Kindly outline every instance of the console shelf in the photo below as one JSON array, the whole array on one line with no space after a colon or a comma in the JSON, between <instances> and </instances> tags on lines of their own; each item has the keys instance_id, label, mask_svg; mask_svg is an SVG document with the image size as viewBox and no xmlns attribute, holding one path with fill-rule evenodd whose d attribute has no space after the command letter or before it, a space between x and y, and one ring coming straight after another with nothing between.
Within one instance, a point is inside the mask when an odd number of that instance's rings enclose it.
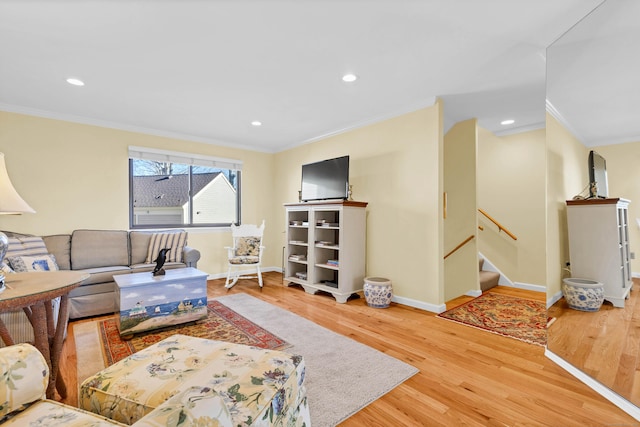
<instances>
[{"instance_id":1,"label":"console shelf","mask_svg":"<svg viewBox=\"0 0 640 427\"><path fill-rule=\"evenodd\" d=\"M307 293L315 294L320 291L330 293L339 303L345 303L352 294L362 291L365 278L366 202L340 201L313 202L285 204L287 227L285 253L285 281L288 286L292 283L301 285ZM305 257L304 261L289 258L296 255Z\"/></svg>"},{"instance_id":2,"label":"console shelf","mask_svg":"<svg viewBox=\"0 0 640 427\"><path fill-rule=\"evenodd\" d=\"M574 200L567 201L567 216L570 256L570 263L572 276L597 281L604 285L604 299L610 302L616 307L623 308L633 285L630 258L630 253L628 211L629 200L618 198Z\"/></svg>"}]
</instances>

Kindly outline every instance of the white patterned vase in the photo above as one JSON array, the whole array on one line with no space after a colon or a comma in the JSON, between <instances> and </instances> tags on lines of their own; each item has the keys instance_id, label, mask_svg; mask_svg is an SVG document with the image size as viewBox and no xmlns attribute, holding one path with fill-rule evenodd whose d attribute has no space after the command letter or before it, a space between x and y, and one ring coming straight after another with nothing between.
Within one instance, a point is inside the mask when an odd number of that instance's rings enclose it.
<instances>
[{"instance_id":1,"label":"white patterned vase","mask_svg":"<svg viewBox=\"0 0 640 427\"><path fill-rule=\"evenodd\" d=\"M562 291L566 301L570 308L582 311L598 311L603 303L604 299L604 287L602 283L586 279L573 278L563 279Z\"/></svg>"},{"instance_id":2,"label":"white patterned vase","mask_svg":"<svg viewBox=\"0 0 640 427\"><path fill-rule=\"evenodd\" d=\"M385 308L389 307L392 297L392 282L385 278L375 277L369 277L364 279L364 293L367 304L371 307L376 308Z\"/></svg>"}]
</instances>

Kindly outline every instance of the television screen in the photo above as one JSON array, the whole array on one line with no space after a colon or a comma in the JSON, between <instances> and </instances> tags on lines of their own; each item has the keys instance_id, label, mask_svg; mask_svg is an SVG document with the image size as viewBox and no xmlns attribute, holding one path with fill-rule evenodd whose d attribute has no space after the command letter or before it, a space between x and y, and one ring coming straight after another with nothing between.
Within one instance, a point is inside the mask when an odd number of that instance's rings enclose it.
<instances>
[{"instance_id":1,"label":"television screen","mask_svg":"<svg viewBox=\"0 0 640 427\"><path fill-rule=\"evenodd\" d=\"M608 187L606 165L605 159L593 150L590 151L588 163L590 186L589 184L591 198L608 198Z\"/></svg>"},{"instance_id":2,"label":"television screen","mask_svg":"<svg viewBox=\"0 0 640 427\"><path fill-rule=\"evenodd\" d=\"M303 165L302 170L301 197L302 201L322 200L331 199L347 199L349 187L349 156L340 157Z\"/></svg>"}]
</instances>

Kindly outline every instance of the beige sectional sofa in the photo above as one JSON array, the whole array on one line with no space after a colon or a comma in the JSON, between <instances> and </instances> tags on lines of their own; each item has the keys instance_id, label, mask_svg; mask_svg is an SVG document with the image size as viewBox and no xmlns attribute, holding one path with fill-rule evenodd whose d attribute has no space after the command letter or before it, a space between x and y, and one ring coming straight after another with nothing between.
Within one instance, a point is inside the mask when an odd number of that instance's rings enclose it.
<instances>
[{"instance_id":1,"label":"beige sectional sofa","mask_svg":"<svg viewBox=\"0 0 640 427\"><path fill-rule=\"evenodd\" d=\"M160 237L170 235L172 243L180 245L180 249L174 247L173 252L180 257L174 261L167 261L164 265L165 269L192 267L196 268L200 255L199 251L186 245L187 234L184 230L150 231L97 230L76 230L69 234L52 235L40 237L8 232L9 246L5 260L8 264L17 256L30 262L34 259L41 258L47 259L49 264L55 263L55 268L62 270L70 270L87 272L91 276L69 294L69 314L71 319L115 313L115 288L114 275L150 271L157 265L152 261L157 252L151 257L150 250L152 240L160 243ZM22 309L11 312L0 313L0 317L16 342L33 342L32 328ZM54 315L57 316L58 302L54 301Z\"/></svg>"},{"instance_id":2,"label":"beige sectional sofa","mask_svg":"<svg viewBox=\"0 0 640 427\"><path fill-rule=\"evenodd\" d=\"M83 271L91 275L82 285L71 292L69 297L70 319L113 313L115 309L115 285L113 275L152 271L156 264L152 261L157 254L148 259L148 251L153 234L180 233L184 230L175 230L158 232L106 230L76 230L71 234L43 236L48 252L54 255L59 268L63 270ZM197 263L200 258L200 251L185 245L181 260L163 264L165 269L192 267L197 268Z\"/></svg>"}]
</instances>

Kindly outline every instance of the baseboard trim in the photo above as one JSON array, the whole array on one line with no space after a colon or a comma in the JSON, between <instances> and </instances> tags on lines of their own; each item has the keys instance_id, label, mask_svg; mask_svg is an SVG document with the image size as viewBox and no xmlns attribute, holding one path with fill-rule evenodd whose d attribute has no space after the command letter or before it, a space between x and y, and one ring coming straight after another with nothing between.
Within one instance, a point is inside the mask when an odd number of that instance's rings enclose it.
<instances>
[{"instance_id":1,"label":"baseboard trim","mask_svg":"<svg viewBox=\"0 0 640 427\"><path fill-rule=\"evenodd\" d=\"M409 298L402 297L393 295L392 301L401 304L435 313L441 313L446 311L446 305L442 304L438 305L427 303ZM228 277L226 271L225 273L209 274L208 276L208 280L212 280L219 279ZM281 267L266 267L262 269L262 272L277 272L281 273L283 272Z\"/></svg>"},{"instance_id":2,"label":"baseboard trim","mask_svg":"<svg viewBox=\"0 0 640 427\"><path fill-rule=\"evenodd\" d=\"M488 271L492 271L497 273L500 275L498 285L502 286L515 287L513 282L488 259L480 252L478 252L479 256L484 259L483 270Z\"/></svg>"},{"instance_id":3,"label":"baseboard trim","mask_svg":"<svg viewBox=\"0 0 640 427\"><path fill-rule=\"evenodd\" d=\"M223 273L212 274L208 274L207 279L208 280L214 280L224 278L228 277L227 276L227 272L223 272ZM282 273L282 268L278 267L266 267L261 269L262 273L269 272L277 272Z\"/></svg>"},{"instance_id":4,"label":"baseboard trim","mask_svg":"<svg viewBox=\"0 0 640 427\"><path fill-rule=\"evenodd\" d=\"M415 300L408 298L396 296L395 295L392 297L392 301L400 304L420 309L439 314L447 310L445 304L436 305L427 303L420 301Z\"/></svg>"},{"instance_id":5,"label":"baseboard trim","mask_svg":"<svg viewBox=\"0 0 640 427\"><path fill-rule=\"evenodd\" d=\"M546 286L531 284L519 282L514 282L513 287L516 288L528 290L538 292L546 293Z\"/></svg>"},{"instance_id":6,"label":"baseboard trim","mask_svg":"<svg viewBox=\"0 0 640 427\"><path fill-rule=\"evenodd\" d=\"M564 369L592 389L615 405L638 421L640 421L640 408L602 384L589 376L554 353L547 349L545 349L545 356Z\"/></svg>"},{"instance_id":7,"label":"baseboard trim","mask_svg":"<svg viewBox=\"0 0 640 427\"><path fill-rule=\"evenodd\" d=\"M563 297L562 291L559 291L557 292L549 298L547 300L547 309L551 307L553 305Z\"/></svg>"}]
</instances>

